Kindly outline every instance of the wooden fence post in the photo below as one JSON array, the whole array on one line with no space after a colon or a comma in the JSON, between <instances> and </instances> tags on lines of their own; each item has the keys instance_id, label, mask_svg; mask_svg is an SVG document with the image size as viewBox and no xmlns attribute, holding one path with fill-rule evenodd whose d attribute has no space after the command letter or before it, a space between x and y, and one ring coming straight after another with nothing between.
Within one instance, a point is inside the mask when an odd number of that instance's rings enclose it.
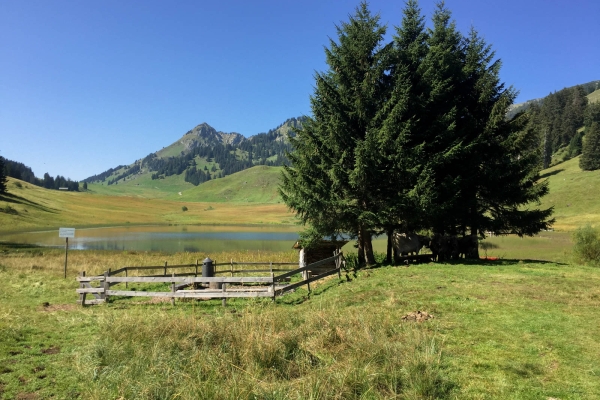
<instances>
[{"instance_id":1,"label":"wooden fence post","mask_svg":"<svg viewBox=\"0 0 600 400\"><path fill-rule=\"evenodd\" d=\"M109 270L104 272L104 283L103 281L104 291L103 296L105 303L108 303L109 299L108 291L110 286L107 280L107 279L110 275L110 267Z\"/></svg>"},{"instance_id":2,"label":"wooden fence post","mask_svg":"<svg viewBox=\"0 0 600 400\"><path fill-rule=\"evenodd\" d=\"M226 293L226 289L227 283L223 282L222 285L222 293ZM227 298L225 297L223 297L222 300L222 306L225 307L226 305Z\"/></svg>"},{"instance_id":3,"label":"wooden fence post","mask_svg":"<svg viewBox=\"0 0 600 400\"><path fill-rule=\"evenodd\" d=\"M195 272L195 277L197 277L198 273L198 269L199 261L200 260L196 259Z\"/></svg>"},{"instance_id":4,"label":"wooden fence post","mask_svg":"<svg viewBox=\"0 0 600 400\"><path fill-rule=\"evenodd\" d=\"M128 270L126 266L125 269L125 277L128 277ZM128 282L125 282L125 287L128 288Z\"/></svg>"},{"instance_id":5,"label":"wooden fence post","mask_svg":"<svg viewBox=\"0 0 600 400\"><path fill-rule=\"evenodd\" d=\"M272 296L273 294L272 301L276 302L275 301L276 299L275 282L274 277L274 273L272 272L271 271L272 287ZM271 269L272 271L272 268Z\"/></svg>"},{"instance_id":6,"label":"wooden fence post","mask_svg":"<svg viewBox=\"0 0 600 400\"><path fill-rule=\"evenodd\" d=\"M167 276L167 261L165 261L164 266L164 276Z\"/></svg>"},{"instance_id":7,"label":"wooden fence post","mask_svg":"<svg viewBox=\"0 0 600 400\"><path fill-rule=\"evenodd\" d=\"M81 293L80 296L80 302L83 308L84 305L85 307L86 293ZM81 277L85 277L85 271L81 271L79 275ZM80 282L79 288L85 288L85 286L83 282Z\"/></svg>"},{"instance_id":8,"label":"wooden fence post","mask_svg":"<svg viewBox=\"0 0 600 400\"><path fill-rule=\"evenodd\" d=\"M231 277L235 276L234 275L233 268L233 259L231 259L230 269Z\"/></svg>"},{"instance_id":9,"label":"wooden fence post","mask_svg":"<svg viewBox=\"0 0 600 400\"><path fill-rule=\"evenodd\" d=\"M174 296L176 288L175 282L173 279L171 287L171 294L172 292L173 296L171 296L171 305L174 306L175 304L175 298ZM175 278L175 272L172 273L172 278Z\"/></svg>"}]
</instances>

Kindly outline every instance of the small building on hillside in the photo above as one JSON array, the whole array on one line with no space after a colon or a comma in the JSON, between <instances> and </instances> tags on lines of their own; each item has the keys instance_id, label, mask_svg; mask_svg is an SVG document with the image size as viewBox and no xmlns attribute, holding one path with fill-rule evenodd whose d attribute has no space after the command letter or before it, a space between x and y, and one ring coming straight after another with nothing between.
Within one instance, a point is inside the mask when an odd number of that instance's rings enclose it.
<instances>
[{"instance_id":1,"label":"small building on hillside","mask_svg":"<svg viewBox=\"0 0 600 400\"><path fill-rule=\"evenodd\" d=\"M347 241L340 241L322 240L306 249L301 246L299 240L294 244L292 248L299 250L299 263L300 267L314 263L334 256L336 251L340 251L343 246L349 242ZM335 262L333 261L329 263L321 265L313 269L307 271L307 276L317 275L323 272L336 268Z\"/></svg>"}]
</instances>

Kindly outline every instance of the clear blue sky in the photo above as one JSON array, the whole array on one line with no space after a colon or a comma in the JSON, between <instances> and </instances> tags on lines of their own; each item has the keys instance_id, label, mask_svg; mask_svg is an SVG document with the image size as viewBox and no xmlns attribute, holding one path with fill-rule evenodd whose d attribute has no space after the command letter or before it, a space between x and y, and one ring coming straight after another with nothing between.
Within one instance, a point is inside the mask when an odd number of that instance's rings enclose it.
<instances>
[{"instance_id":1,"label":"clear blue sky","mask_svg":"<svg viewBox=\"0 0 600 400\"><path fill-rule=\"evenodd\" d=\"M3 0L0 4L0 156L27 164L39 177L46 173L82 179L120 164L128 164L173 142L199 123L206 122L218 130L250 136L274 128L287 118L310 113L309 98L313 90L313 73L325 70L323 46L328 44L328 37L335 38L335 24L346 20L358 4L356 0L254 1L60 0ZM502 80L520 91L518 102L540 97L565 87L600 79L600 0L523 0L481 1L448 0L446 4L463 33L472 25L492 44L503 64ZM391 30L400 23L404 1L377 0L369 2L371 11L378 13ZM436 3L431 0L421 0L420 6L429 19Z\"/></svg>"}]
</instances>

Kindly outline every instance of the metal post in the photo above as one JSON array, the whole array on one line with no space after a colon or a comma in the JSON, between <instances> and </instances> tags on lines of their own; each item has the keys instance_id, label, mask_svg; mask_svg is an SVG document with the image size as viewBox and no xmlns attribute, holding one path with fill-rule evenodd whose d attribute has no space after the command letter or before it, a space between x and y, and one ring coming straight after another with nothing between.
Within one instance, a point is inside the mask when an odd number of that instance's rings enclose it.
<instances>
[{"instance_id":1,"label":"metal post","mask_svg":"<svg viewBox=\"0 0 600 400\"><path fill-rule=\"evenodd\" d=\"M64 277L66 280L67 274L67 269L68 251L68 237L66 237L65 257L64 272Z\"/></svg>"}]
</instances>

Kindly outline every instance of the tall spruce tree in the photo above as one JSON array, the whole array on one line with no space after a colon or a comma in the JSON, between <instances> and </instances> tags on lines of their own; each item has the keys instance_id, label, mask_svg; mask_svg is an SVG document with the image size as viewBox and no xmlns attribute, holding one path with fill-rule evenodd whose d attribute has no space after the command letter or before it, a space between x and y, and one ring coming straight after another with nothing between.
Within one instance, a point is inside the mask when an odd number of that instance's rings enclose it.
<instances>
[{"instance_id":1,"label":"tall spruce tree","mask_svg":"<svg viewBox=\"0 0 600 400\"><path fill-rule=\"evenodd\" d=\"M383 119L379 134L378 169L381 173L378 180L381 210L379 214L382 229L387 233L387 251L386 258L388 263L392 263L392 236L395 230L412 231L418 227L417 218L420 214L415 199L413 190L416 172L422 161L417 156L422 139L423 122L420 117L423 113L427 93L421 73L423 61L428 52L425 20L416 0L408 0L404 9L401 25L396 28L393 44L392 63L390 71L390 89L385 106L380 114Z\"/></svg>"},{"instance_id":2,"label":"tall spruce tree","mask_svg":"<svg viewBox=\"0 0 600 400\"><path fill-rule=\"evenodd\" d=\"M315 93L311 98L312 114L290 140L295 151L288 155L292 165L284 169L280 193L285 202L309 228L304 235L310 238L349 233L358 238L359 262L373 263L371 233L384 230L388 232L388 260L391 259L391 235L396 228L406 231L427 230L443 234L479 234L486 229L501 234L531 235L549 226L552 209L525 208L548 192L547 183L538 183L540 159L539 136L525 114L518 114L510 120L505 117L516 96L512 88L506 89L499 79L500 63L489 45L472 29L466 38L456 28L449 11L441 2L433 16L433 27L427 31L416 0L408 0L402 21L391 44L381 45L385 31L363 2L349 22L338 27L339 44L332 40L326 52L329 71L316 74Z\"/></svg>"},{"instance_id":3,"label":"tall spruce tree","mask_svg":"<svg viewBox=\"0 0 600 400\"><path fill-rule=\"evenodd\" d=\"M477 235L484 230L490 230L500 234L513 233L529 235L548 227L552 210L524 209L528 204L539 201L540 197L547 193L547 183L538 184L540 155L537 145L537 132L527 128L527 117L521 114L509 121L506 115L515 98L514 90L505 88L499 79L500 61L494 59L495 54L473 28L466 38L456 31L449 11L440 3L433 17L433 26L428 39L428 53L422 64L423 78L427 83L428 96L420 118L424 123L423 129L425 139L421 148L416 147L416 159L426 160L420 168L415 188L420 210L427 210L422 215L421 228L440 233Z\"/></svg>"},{"instance_id":4,"label":"tall spruce tree","mask_svg":"<svg viewBox=\"0 0 600 400\"><path fill-rule=\"evenodd\" d=\"M600 169L600 123L594 121L587 129L586 127L585 140L583 145L582 154L579 163L580 169L590 171Z\"/></svg>"},{"instance_id":5,"label":"tall spruce tree","mask_svg":"<svg viewBox=\"0 0 600 400\"><path fill-rule=\"evenodd\" d=\"M378 213L377 168L372 165L377 149L380 117L390 85L388 76L390 60L391 44L383 47L382 43L386 28L379 23L379 17L370 13L364 1L348 19L337 27L338 41L330 40L330 47L325 49L328 71L315 74L315 92L311 98L312 117L306 119L301 128L296 130L296 136L289 139L295 151L288 155L292 165L284 168L280 192L285 203L296 212L303 224L310 226L310 237L329 236L344 232L357 236L359 263L375 264L371 236L380 224Z\"/></svg>"},{"instance_id":6,"label":"tall spruce tree","mask_svg":"<svg viewBox=\"0 0 600 400\"><path fill-rule=\"evenodd\" d=\"M457 31L449 10L439 2L432 19L433 26L428 33L427 43L428 49L420 68L425 94L425 101L417 117L421 125L419 132L421 147L416 149L418 159L422 160L424 165L420 166L414 189L417 201L417 209L421 211L419 224L423 227L429 228L438 233L448 232L461 201L460 182L460 174L455 169L463 159L463 144L457 128L457 116L460 111L459 92L462 75L462 35Z\"/></svg>"}]
</instances>

